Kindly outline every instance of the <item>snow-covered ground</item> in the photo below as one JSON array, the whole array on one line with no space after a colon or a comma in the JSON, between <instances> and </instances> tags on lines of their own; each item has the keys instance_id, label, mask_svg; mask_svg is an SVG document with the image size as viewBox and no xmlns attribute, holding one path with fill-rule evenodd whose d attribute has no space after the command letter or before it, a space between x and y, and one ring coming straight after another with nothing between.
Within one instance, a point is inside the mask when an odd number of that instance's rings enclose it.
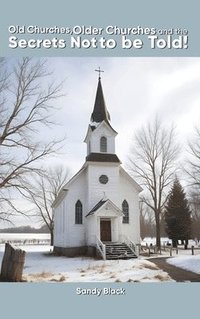
<instances>
[{"instance_id":1,"label":"snow-covered ground","mask_svg":"<svg viewBox=\"0 0 200 319\"><path fill-rule=\"evenodd\" d=\"M31 245L19 247L27 252L25 261L25 265L23 275L24 280L31 282L51 281L70 282L150 282L171 281L171 279L167 273L157 268L157 266L151 262L142 258L127 260L106 261L83 257L75 258L60 257L52 255L50 251L52 247L46 246ZM4 245L0 245L0 263L3 256Z\"/></svg>"},{"instance_id":2,"label":"snow-covered ground","mask_svg":"<svg viewBox=\"0 0 200 319\"><path fill-rule=\"evenodd\" d=\"M177 267L194 272L198 274L200 274L200 255L193 256L185 255L186 256L180 255L182 256L179 256L168 259L167 260L168 263Z\"/></svg>"},{"instance_id":3,"label":"snow-covered ground","mask_svg":"<svg viewBox=\"0 0 200 319\"><path fill-rule=\"evenodd\" d=\"M16 247L23 249L27 252L26 255L23 275L23 279L32 282L52 281L69 282L151 282L172 281L172 280L167 273L159 269L153 262L148 260L148 254L144 257L140 257L136 259L126 260L116 260L106 261L85 257L69 258L62 256L55 256L52 252L52 247L45 245L25 245ZM171 264L181 268L195 272L200 275L200 249L196 248L194 257L191 254L191 249L184 250L182 246L177 255L175 249L173 249L172 258L168 258L167 261ZM162 255L157 255L151 254L150 258L159 257L169 257L170 247L166 247L166 251L162 251ZM0 266L3 257L4 249L4 244L0 244ZM146 242L151 243L151 239L147 239Z\"/></svg>"}]
</instances>

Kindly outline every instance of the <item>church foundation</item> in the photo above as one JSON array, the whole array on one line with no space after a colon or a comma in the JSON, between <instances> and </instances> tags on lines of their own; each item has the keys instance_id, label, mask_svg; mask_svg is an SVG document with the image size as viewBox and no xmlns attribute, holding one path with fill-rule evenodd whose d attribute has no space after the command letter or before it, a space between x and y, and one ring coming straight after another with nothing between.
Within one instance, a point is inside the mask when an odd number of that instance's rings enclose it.
<instances>
[{"instance_id":1,"label":"church foundation","mask_svg":"<svg viewBox=\"0 0 200 319\"><path fill-rule=\"evenodd\" d=\"M95 257L96 255L96 247L92 246L88 246L74 247L60 247L54 246L54 253L55 253L59 255L63 255L69 257L75 257L82 256Z\"/></svg>"}]
</instances>

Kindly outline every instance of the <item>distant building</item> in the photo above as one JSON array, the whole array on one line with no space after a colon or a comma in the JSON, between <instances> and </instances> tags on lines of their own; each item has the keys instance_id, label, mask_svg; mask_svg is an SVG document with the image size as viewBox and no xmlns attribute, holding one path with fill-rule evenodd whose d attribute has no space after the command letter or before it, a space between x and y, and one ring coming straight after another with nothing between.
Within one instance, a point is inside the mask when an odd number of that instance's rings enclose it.
<instances>
[{"instance_id":1,"label":"distant building","mask_svg":"<svg viewBox=\"0 0 200 319\"><path fill-rule=\"evenodd\" d=\"M138 194L142 189L121 166L121 163L115 152L115 138L117 133L110 124L110 116L106 107L104 99L100 75L99 77L95 102L90 122L84 142L87 144L87 154L85 162L81 169L71 179L63 188L53 204L55 217L54 236L54 249L55 251L68 256L85 255L94 255L97 249L104 259L106 256L114 258L132 256L134 245L131 251L129 249L132 243L136 246L140 241L139 206ZM127 246L120 245L123 243L129 244Z\"/></svg>"}]
</instances>

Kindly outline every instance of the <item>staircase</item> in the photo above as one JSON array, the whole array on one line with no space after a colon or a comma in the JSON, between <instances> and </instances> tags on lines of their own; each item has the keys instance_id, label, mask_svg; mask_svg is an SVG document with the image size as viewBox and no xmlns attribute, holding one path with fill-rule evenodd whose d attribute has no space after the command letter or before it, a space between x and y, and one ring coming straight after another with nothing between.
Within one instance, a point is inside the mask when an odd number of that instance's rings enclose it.
<instances>
[{"instance_id":1,"label":"staircase","mask_svg":"<svg viewBox=\"0 0 200 319\"><path fill-rule=\"evenodd\" d=\"M116 259L126 259L137 258L137 256L133 250L127 245L124 243L118 243L108 242L104 242L106 249L106 258L107 260Z\"/></svg>"}]
</instances>

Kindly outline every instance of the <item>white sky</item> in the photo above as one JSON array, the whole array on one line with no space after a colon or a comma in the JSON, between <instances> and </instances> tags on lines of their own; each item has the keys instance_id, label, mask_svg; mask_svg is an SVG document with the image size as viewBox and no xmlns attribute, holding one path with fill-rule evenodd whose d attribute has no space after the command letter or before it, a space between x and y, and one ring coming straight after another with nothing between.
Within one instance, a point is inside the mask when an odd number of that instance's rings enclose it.
<instances>
[{"instance_id":1,"label":"white sky","mask_svg":"<svg viewBox=\"0 0 200 319\"><path fill-rule=\"evenodd\" d=\"M102 75L102 83L106 104L111 116L111 124L118 133L116 140L116 152L120 159L125 164L130 145L131 139L135 131L144 124L152 119L157 115L168 125L173 122L177 128L177 132L179 137L183 142L188 139L193 130L194 125L198 125L200 118L200 58L50 58L50 64L53 68L56 79L61 79L66 78L64 89L66 96L62 98L59 102L62 108L57 115L61 121L63 125L60 129L67 135L66 146L66 153L61 159L68 164L74 174L84 162L86 154L86 146L83 142L87 129L94 104L97 85L98 73L93 71L99 67L105 71Z\"/></svg>"}]
</instances>

